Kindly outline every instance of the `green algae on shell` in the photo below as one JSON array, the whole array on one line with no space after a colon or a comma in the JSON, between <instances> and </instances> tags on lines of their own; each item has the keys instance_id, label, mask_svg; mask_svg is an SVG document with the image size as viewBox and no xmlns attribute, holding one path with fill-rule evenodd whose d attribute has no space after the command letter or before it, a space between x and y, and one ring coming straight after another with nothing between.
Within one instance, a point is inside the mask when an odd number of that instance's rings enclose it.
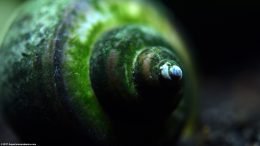
<instances>
[{"instance_id":1,"label":"green algae on shell","mask_svg":"<svg viewBox=\"0 0 260 146\"><path fill-rule=\"evenodd\" d=\"M19 9L16 17L4 39L0 50L1 58L6 58L1 62L0 75L1 95L4 99L5 104L3 110L7 118L18 134L22 135L26 128L29 132L23 138L29 135L31 140L40 140L38 136L47 136L48 129L59 129L53 134L49 134L48 139L55 134L60 134L66 129L73 131L72 134L66 134L62 137L68 137L80 131L80 136L88 136L93 140L102 143L112 143L121 139L127 139L130 129L141 128L141 134L136 136L135 139L140 139L142 134L147 134L145 141L152 137L155 132L162 133L166 138L158 137L162 143L169 137L173 136L177 137L189 114L189 106L193 90L191 86L193 86L192 69L185 45L180 38L176 30L161 13L160 15L155 7L150 5L145 1L96 0L91 1L85 0L61 0L57 1L45 0L43 1L33 1L28 3ZM135 127L128 123L118 124L118 120L110 117L110 115L100 103L100 97L96 97L102 92L93 88L93 82L102 80L95 74L91 75L91 65L97 65L94 69L105 73L109 68L103 68L98 66L102 64L91 64L91 59L96 43L108 33L119 28L124 29L114 37L118 38L119 44L125 40L130 32L134 30L142 32L140 36L136 36L133 41L137 44L141 44L138 48L134 48L118 59L125 65L126 70L123 73L129 78L124 78L126 93L132 95L137 94L136 87L131 78L133 68L132 61L137 58L139 52L143 51L142 41L145 40L152 44L157 44L153 47L165 47L173 52L182 64L185 81L185 85L183 93L185 98L181 99L180 103L167 121L163 121L159 128L152 124L146 127L141 123ZM172 123L168 121L172 121L173 125L164 127L164 123ZM39 129L46 132L34 135ZM28 125L29 121L34 121L34 126ZM118 136L118 133L123 133L123 137ZM131 27L131 31L123 30ZM126 113L123 117L128 117ZM17 123L18 118L20 122Z\"/></svg>"}]
</instances>

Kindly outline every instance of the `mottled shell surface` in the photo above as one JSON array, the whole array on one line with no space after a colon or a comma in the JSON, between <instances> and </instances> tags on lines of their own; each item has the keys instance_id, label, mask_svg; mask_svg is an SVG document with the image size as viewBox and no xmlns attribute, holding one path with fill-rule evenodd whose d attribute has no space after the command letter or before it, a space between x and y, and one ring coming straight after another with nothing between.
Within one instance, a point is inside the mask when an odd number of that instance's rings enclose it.
<instances>
[{"instance_id":1,"label":"mottled shell surface","mask_svg":"<svg viewBox=\"0 0 260 146\"><path fill-rule=\"evenodd\" d=\"M100 104L93 89L90 74L90 59L95 45L105 33L111 30L129 25L140 27L146 34L159 36L165 40L182 63L184 68L183 72L185 77L184 97L176 109L167 121L163 123L162 130L154 130L149 127L144 128L147 133L153 133L157 143L165 143L178 136L185 122L189 118L193 104L195 89L192 67L185 44L179 35L178 29L173 25L168 20L161 11L146 1L124 0L38 0L27 3L18 10L1 44L0 55L1 60L0 65L0 89L1 99L3 104L2 109L5 116L10 125L18 135L21 134L25 137L29 135L31 139L37 141L37 137L59 135L65 131L71 134L64 134L63 138L69 138L73 134L78 135L79 139L86 136L92 141L97 141L103 144L121 143L116 141L120 141L126 137L135 137L124 133L128 131L134 132L138 133L138 125L134 128L129 124L123 124L118 126L107 114ZM126 55L132 57L139 52L135 51ZM117 34L120 39L128 34ZM33 137L37 130L42 132ZM147 139L154 136L148 134ZM131 128L136 129L136 131L130 131ZM151 144L155 141L150 138ZM52 131L47 131L51 129L57 129ZM28 132L23 132L29 128ZM136 139L140 138L136 135Z\"/></svg>"}]
</instances>

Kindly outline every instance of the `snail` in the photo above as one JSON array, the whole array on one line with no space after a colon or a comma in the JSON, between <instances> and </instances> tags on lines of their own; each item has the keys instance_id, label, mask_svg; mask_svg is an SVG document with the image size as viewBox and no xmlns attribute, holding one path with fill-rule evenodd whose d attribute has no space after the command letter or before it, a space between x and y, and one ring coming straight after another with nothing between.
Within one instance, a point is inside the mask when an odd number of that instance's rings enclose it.
<instances>
[{"instance_id":1,"label":"snail","mask_svg":"<svg viewBox=\"0 0 260 146\"><path fill-rule=\"evenodd\" d=\"M187 49L180 36L176 27L172 25L156 6L145 1L126 0L122 1L116 0L45 0L43 1L31 1L22 6L17 12L1 44L0 56L1 60L0 66L0 84L1 108L4 117L8 124L22 141L40 144L51 143L105 145L167 145L176 143L191 117L195 92L195 83L191 61Z\"/></svg>"}]
</instances>

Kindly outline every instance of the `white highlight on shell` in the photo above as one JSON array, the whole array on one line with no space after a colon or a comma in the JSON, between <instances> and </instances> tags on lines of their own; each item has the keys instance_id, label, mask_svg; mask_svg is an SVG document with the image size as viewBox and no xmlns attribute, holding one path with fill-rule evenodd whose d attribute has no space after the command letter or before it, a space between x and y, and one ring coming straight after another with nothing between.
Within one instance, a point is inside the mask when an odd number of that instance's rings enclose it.
<instances>
[{"instance_id":1,"label":"white highlight on shell","mask_svg":"<svg viewBox=\"0 0 260 146\"><path fill-rule=\"evenodd\" d=\"M91 34L89 34L94 27L100 23L104 22L109 18L109 14L104 15L104 14L96 12L91 12L91 11L87 13L86 14L84 20L79 23L80 24L77 30L77 36L79 36L80 42L85 42L89 36Z\"/></svg>"},{"instance_id":2,"label":"white highlight on shell","mask_svg":"<svg viewBox=\"0 0 260 146\"><path fill-rule=\"evenodd\" d=\"M182 79L183 74L181 68L179 66L175 65L171 66L172 65L168 62L165 63L165 64L160 67L161 71L161 74L163 78L170 80L175 79L180 79L178 80Z\"/></svg>"},{"instance_id":3,"label":"white highlight on shell","mask_svg":"<svg viewBox=\"0 0 260 146\"><path fill-rule=\"evenodd\" d=\"M171 78L169 74L169 68L170 64L171 63L167 62L165 64L160 67L161 71L161 74L163 78L171 80Z\"/></svg>"}]
</instances>

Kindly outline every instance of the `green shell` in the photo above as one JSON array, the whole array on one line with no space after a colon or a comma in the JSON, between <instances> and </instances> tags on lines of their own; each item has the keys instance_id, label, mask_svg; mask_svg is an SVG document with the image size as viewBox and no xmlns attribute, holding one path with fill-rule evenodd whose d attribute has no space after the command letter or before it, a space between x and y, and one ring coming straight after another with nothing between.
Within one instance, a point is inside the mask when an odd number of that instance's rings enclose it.
<instances>
[{"instance_id":1,"label":"green shell","mask_svg":"<svg viewBox=\"0 0 260 146\"><path fill-rule=\"evenodd\" d=\"M41 0L37 1L31 1L19 9L11 25L2 42L0 53L0 92L4 116L10 125L22 140L42 143L52 141L54 138L56 142L71 142L113 145L164 144L175 143L191 113L195 91L195 83L191 63L187 53L187 49L178 33L178 29L169 23L167 18L156 8L146 1L130 0L60 0L56 1L50 0ZM125 97L138 96L135 80L131 78L132 74L132 62L140 52L151 46L155 53L162 51L160 46L165 47L170 50L182 65L185 77L183 91L183 96L164 120L157 120L162 111L146 109L140 115L149 113L149 118L140 120L140 116L129 116L136 113L141 109L128 113L128 108L122 109L125 113L116 114L115 119L110 113L104 106L99 100L100 96L106 98L102 92L107 93L124 97L123 93L130 94ZM118 58L119 66L125 66L122 68L118 67L118 74L113 75L121 77L122 70L122 90L112 90L114 85L109 82L102 84L104 80L109 81L108 77L104 76L108 69L98 62L105 63L109 54L119 42L118 52L125 54ZM167 53L161 56L171 58ZM121 109L115 105L116 112ZM121 116L128 120L120 120Z\"/></svg>"}]
</instances>

